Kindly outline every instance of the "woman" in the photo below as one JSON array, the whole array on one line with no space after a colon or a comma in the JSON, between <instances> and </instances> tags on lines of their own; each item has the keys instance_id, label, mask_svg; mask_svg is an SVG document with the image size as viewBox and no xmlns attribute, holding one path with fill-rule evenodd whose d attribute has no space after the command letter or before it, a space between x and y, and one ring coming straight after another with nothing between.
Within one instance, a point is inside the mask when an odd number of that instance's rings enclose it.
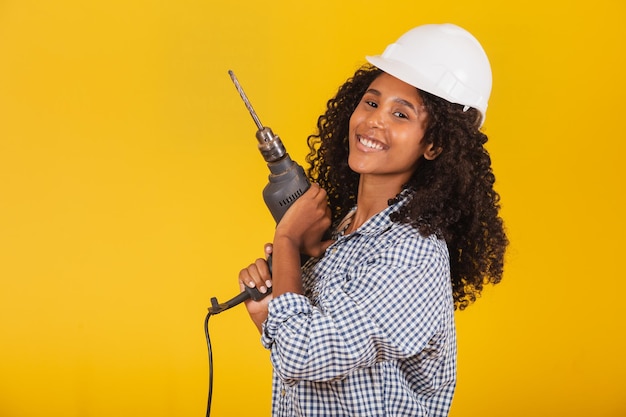
<instances>
[{"instance_id":1,"label":"woman","mask_svg":"<svg viewBox=\"0 0 626 417\"><path fill-rule=\"evenodd\" d=\"M263 345L270 350L274 370L273 416L447 416L456 384L456 337L454 323L454 308L464 309L479 296L484 284L500 282L507 240L499 214L499 195L492 189L495 180L484 145L488 139L481 131L491 87L491 73L486 54L473 36L456 25L423 25L406 33L380 56L368 57L370 64L360 69L340 89L318 121L318 133L309 137L308 175L313 184L308 191L293 204L276 227L273 245L266 245L266 254L273 253L272 275L263 258L241 271L238 281L264 292L271 285L272 295L259 302L248 301L246 305L252 319L261 332ZM300 252L312 256L301 269Z\"/></svg>"}]
</instances>

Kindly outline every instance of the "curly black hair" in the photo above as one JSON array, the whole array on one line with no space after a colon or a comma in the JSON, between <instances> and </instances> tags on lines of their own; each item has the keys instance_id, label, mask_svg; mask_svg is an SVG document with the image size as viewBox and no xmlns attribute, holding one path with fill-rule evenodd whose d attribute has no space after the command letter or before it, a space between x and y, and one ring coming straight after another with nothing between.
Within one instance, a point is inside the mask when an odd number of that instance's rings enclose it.
<instances>
[{"instance_id":1,"label":"curly black hair","mask_svg":"<svg viewBox=\"0 0 626 417\"><path fill-rule=\"evenodd\" d=\"M428 115L424 140L433 144L434 149L441 148L441 153L433 160L422 159L418 168L405 186L412 190L412 198L390 217L393 221L412 225L424 236L434 234L444 239L449 247L454 304L456 308L463 310L477 299L486 284L495 284L501 281L505 252L508 242L500 214L500 196L494 189L495 177L492 170L490 155L484 147L488 137L479 130L481 115L478 110L453 103L418 89ZM348 165L348 143L349 119L369 85L381 74L381 70L368 64L360 68L339 89L335 97L327 102L326 112L318 118L317 126L318 132L309 136L307 140L310 151L306 158L308 165L307 176L327 191L334 224L342 219L356 203L359 177Z\"/></svg>"}]
</instances>

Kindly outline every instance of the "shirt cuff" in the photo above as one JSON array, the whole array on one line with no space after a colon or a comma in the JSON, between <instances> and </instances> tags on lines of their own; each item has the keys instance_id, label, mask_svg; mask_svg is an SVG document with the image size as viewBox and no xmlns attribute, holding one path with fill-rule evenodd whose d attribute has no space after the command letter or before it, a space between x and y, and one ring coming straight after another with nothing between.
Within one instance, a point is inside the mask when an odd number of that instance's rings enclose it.
<instances>
[{"instance_id":1,"label":"shirt cuff","mask_svg":"<svg viewBox=\"0 0 626 417\"><path fill-rule=\"evenodd\" d=\"M284 293L278 297L274 298L269 302L268 309L268 316L262 327L263 331L261 341L266 350L271 348L279 332L284 331L290 332L291 331L297 332L302 329L300 320L289 320L296 316L307 316L312 312L312 307L308 298L303 295L292 293Z\"/></svg>"}]
</instances>

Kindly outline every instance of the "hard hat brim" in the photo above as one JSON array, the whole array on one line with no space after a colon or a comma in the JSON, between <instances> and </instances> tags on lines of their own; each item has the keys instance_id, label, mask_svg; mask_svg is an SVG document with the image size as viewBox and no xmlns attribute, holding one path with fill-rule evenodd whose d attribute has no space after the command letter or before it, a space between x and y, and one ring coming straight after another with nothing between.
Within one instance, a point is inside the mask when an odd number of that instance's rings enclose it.
<instances>
[{"instance_id":1,"label":"hard hat brim","mask_svg":"<svg viewBox=\"0 0 626 417\"><path fill-rule=\"evenodd\" d=\"M430 82L427 77L420 74L413 68L401 62L388 59L380 55L374 56L366 56L367 61L378 68L387 73L419 89L440 97L445 99L451 101L450 97L442 96L441 92L438 91L437 87Z\"/></svg>"},{"instance_id":2,"label":"hard hat brim","mask_svg":"<svg viewBox=\"0 0 626 417\"><path fill-rule=\"evenodd\" d=\"M439 85L433 83L430 77L417 71L416 68L410 66L402 62L387 58L381 55L366 56L366 60L371 64L400 80L421 90L427 92L450 102L456 104L477 108L481 114L481 127L484 122L486 110L486 103L480 107L457 100L454 96L449 94Z\"/></svg>"}]
</instances>

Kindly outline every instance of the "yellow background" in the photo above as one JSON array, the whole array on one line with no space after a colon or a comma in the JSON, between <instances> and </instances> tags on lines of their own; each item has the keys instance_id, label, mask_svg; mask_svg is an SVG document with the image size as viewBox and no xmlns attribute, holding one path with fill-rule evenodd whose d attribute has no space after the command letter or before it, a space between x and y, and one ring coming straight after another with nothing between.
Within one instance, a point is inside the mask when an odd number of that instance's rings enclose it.
<instances>
[{"instance_id":1,"label":"yellow background","mask_svg":"<svg viewBox=\"0 0 626 417\"><path fill-rule=\"evenodd\" d=\"M237 293L237 271L262 254L262 244L271 239L273 224L260 196L268 174L254 139L255 128L226 72L234 69L263 122L280 135L293 158L303 163L306 140L326 102L368 54L377 53L407 30L422 23L455 22L476 34L492 59L494 88L485 126L511 244L503 283L486 291L480 302L457 314L459 345L458 389L450 416L626 416L624 296L624 128L626 12L621 0L504 2L500 1L384 2L377 0L253 1L3 0L0 9L0 415L9 417L54 416L199 416L205 413L208 379L207 352L202 325L211 296L223 301ZM241 306L210 319L215 364L213 416L270 415L270 366L255 329Z\"/></svg>"}]
</instances>

